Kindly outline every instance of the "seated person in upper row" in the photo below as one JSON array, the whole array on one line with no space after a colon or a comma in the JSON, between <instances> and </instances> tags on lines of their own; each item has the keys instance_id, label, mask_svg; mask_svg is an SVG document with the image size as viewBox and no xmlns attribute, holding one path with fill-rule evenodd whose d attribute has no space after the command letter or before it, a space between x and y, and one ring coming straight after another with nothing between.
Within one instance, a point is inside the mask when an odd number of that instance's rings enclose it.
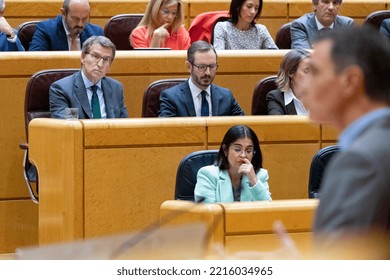
<instances>
[{"instance_id":1,"label":"seated person in upper row","mask_svg":"<svg viewBox=\"0 0 390 280\"><path fill-rule=\"evenodd\" d=\"M19 39L17 35L17 31L12 28L4 17L3 14L5 7L5 2L4 0L0 0L0 51L24 51L24 48Z\"/></svg>"},{"instance_id":2,"label":"seated person in upper row","mask_svg":"<svg viewBox=\"0 0 390 280\"><path fill-rule=\"evenodd\" d=\"M252 49L278 49L267 29L264 25L258 24L254 21L260 16L262 10L263 2L262 0L232 0L230 6L230 20L219 22L215 25L213 38L213 44L216 50L229 50Z\"/></svg>"},{"instance_id":3,"label":"seated person in upper row","mask_svg":"<svg viewBox=\"0 0 390 280\"><path fill-rule=\"evenodd\" d=\"M388 19L386 19L382 21L381 26L379 31L384 34L388 37L390 38L390 18Z\"/></svg>"},{"instance_id":4,"label":"seated person in upper row","mask_svg":"<svg viewBox=\"0 0 390 280\"><path fill-rule=\"evenodd\" d=\"M52 118L65 118L65 114L66 108L77 108L79 119L106 118L127 118L128 115L124 100L123 88L121 83L115 80L105 76L114 60L116 49L115 45L107 38L103 36L92 36L85 41L81 54L81 70L72 75L59 80L53 83L50 88L49 95L49 103Z\"/></svg>"},{"instance_id":5,"label":"seated person in upper row","mask_svg":"<svg viewBox=\"0 0 390 280\"><path fill-rule=\"evenodd\" d=\"M84 42L91 36L96 35L104 35L103 29L99 26L89 23L90 9L89 0L64 0L60 15L55 18L39 22L36 27L36 29L29 47L29 51L58 51L81 50Z\"/></svg>"},{"instance_id":6,"label":"seated person in upper row","mask_svg":"<svg viewBox=\"0 0 390 280\"><path fill-rule=\"evenodd\" d=\"M188 31L183 27L183 10L181 0L151 0L148 5L147 9L142 19L136 28L132 32L129 39L130 43L133 48L169 48L173 50L187 50L190 45L190 39Z\"/></svg>"},{"instance_id":7,"label":"seated person in upper row","mask_svg":"<svg viewBox=\"0 0 390 280\"><path fill-rule=\"evenodd\" d=\"M292 43L291 48L295 49L299 48L304 49L311 49L316 39L326 33L334 29L340 29L352 27L354 23L353 19L348 17L338 15L338 11L342 3L342 0L312 0L314 7L314 13L308 13L293 21L291 25L291 39Z\"/></svg>"},{"instance_id":8,"label":"seated person in upper row","mask_svg":"<svg viewBox=\"0 0 390 280\"><path fill-rule=\"evenodd\" d=\"M308 113L301 99L304 95L304 89L303 87L304 81L310 73L309 61L310 53L309 51L302 49L294 49L287 53L282 60L276 81L278 89L269 92L266 97L269 115L307 115Z\"/></svg>"},{"instance_id":9,"label":"seated person in upper row","mask_svg":"<svg viewBox=\"0 0 390 280\"><path fill-rule=\"evenodd\" d=\"M216 161L216 165L205 166L200 169L197 174L197 181L194 192L195 202L204 202L209 203L243 201L248 201L271 200L271 195L269 191L267 170L262 168L262 155L258 138L254 132L250 127L243 125L237 125L230 128L225 135L222 141Z\"/></svg>"},{"instance_id":10,"label":"seated person in upper row","mask_svg":"<svg viewBox=\"0 0 390 280\"><path fill-rule=\"evenodd\" d=\"M160 93L160 106L159 117L179 117L212 116L227 116L244 115L243 111L233 96L232 92L228 89L212 84L214 78L218 67L217 54L212 45L204 41L194 41L191 45L187 52L187 58L186 65L191 76L187 81L165 90Z\"/></svg>"}]
</instances>

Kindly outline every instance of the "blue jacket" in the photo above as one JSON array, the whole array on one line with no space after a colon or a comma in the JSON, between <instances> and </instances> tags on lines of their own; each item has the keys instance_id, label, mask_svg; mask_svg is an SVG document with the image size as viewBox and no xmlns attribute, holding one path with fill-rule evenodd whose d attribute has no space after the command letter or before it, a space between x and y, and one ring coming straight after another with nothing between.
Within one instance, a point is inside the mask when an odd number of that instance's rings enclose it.
<instances>
[{"instance_id":1,"label":"blue jacket","mask_svg":"<svg viewBox=\"0 0 390 280\"><path fill-rule=\"evenodd\" d=\"M308 13L297 19L292 22L291 27L291 40L292 42L291 49L296 49L300 48L305 49L311 49L314 43L318 36L318 27L316 22L314 13ZM345 28L352 27L354 23L353 19L348 17L342 16L337 16L334 21L334 29L340 29Z\"/></svg>"},{"instance_id":2,"label":"blue jacket","mask_svg":"<svg viewBox=\"0 0 390 280\"><path fill-rule=\"evenodd\" d=\"M68 51L69 49L68 42L65 30L62 21L62 15L60 15L54 18L39 22L36 27L36 29L29 47L29 51ZM96 35L105 35L101 27L93 24L87 23L87 24L84 30L80 35L81 45L90 37Z\"/></svg>"},{"instance_id":3,"label":"blue jacket","mask_svg":"<svg viewBox=\"0 0 390 280\"><path fill-rule=\"evenodd\" d=\"M85 86L80 70L74 74L54 82L51 86L49 92L49 104L52 118L58 118L63 119L65 108L78 108L79 119L88 119L92 118L92 113ZM127 118L128 115L124 100L123 88L121 83L108 77L105 77L101 79L107 118Z\"/></svg>"},{"instance_id":4,"label":"blue jacket","mask_svg":"<svg viewBox=\"0 0 390 280\"><path fill-rule=\"evenodd\" d=\"M227 170L220 170L219 166L212 165L203 167L198 171L196 184L194 193L195 201L203 201L206 203L229 202L234 202L233 192L231 180ZM253 187L250 186L250 182L246 175L243 175L241 181L241 192L240 201L250 201L271 200L271 196L269 191L268 180L269 177L266 169L259 169L261 170L257 173L258 181Z\"/></svg>"},{"instance_id":5,"label":"blue jacket","mask_svg":"<svg viewBox=\"0 0 390 280\"><path fill-rule=\"evenodd\" d=\"M7 40L5 33L1 32L0 35L0 51L23 51L25 50L18 37L17 38L15 43L12 43ZM15 32L16 33L17 33L16 29Z\"/></svg>"},{"instance_id":6,"label":"blue jacket","mask_svg":"<svg viewBox=\"0 0 390 280\"><path fill-rule=\"evenodd\" d=\"M195 108L188 80L187 81L165 90L161 92L160 99L160 106L159 117L196 117ZM227 89L212 84L211 87L212 116L229 116L244 115L243 111L235 99L231 91Z\"/></svg>"},{"instance_id":7,"label":"blue jacket","mask_svg":"<svg viewBox=\"0 0 390 280\"><path fill-rule=\"evenodd\" d=\"M388 19L386 19L382 21L381 26L379 31L384 34L390 38L390 18Z\"/></svg>"}]
</instances>

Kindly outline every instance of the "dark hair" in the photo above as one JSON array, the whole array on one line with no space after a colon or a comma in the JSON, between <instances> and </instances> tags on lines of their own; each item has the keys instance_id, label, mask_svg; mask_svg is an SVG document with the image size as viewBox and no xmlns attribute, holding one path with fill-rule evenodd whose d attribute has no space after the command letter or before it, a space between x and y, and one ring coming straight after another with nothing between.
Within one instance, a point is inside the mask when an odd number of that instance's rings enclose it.
<instances>
[{"instance_id":1,"label":"dark hair","mask_svg":"<svg viewBox=\"0 0 390 280\"><path fill-rule=\"evenodd\" d=\"M390 42L386 36L378 32L369 26L361 26L340 30L331 33L319 41L330 39L332 43L330 56L335 66L335 72L339 73L351 65L356 65L364 72L364 84L367 96L372 100L385 102L390 105L390 80L388 76L390 72Z\"/></svg>"},{"instance_id":2,"label":"dark hair","mask_svg":"<svg viewBox=\"0 0 390 280\"><path fill-rule=\"evenodd\" d=\"M251 162L253 166L256 173L262 168L262 155L258 138L254 131L249 127L245 125L237 125L230 128L226 133L222 141L217 157L216 161L221 170L227 170L229 167L227 156L225 156L232 143L233 143L239 139L243 138L247 138L251 139L253 143L254 153L253 157Z\"/></svg>"},{"instance_id":3,"label":"dark hair","mask_svg":"<svg viewBox=\"0 0 390 280\"><path fill-rule=\"evenodd\" d=\"M194 61L194 56L196 52L200 52L203 53L207 52L211 50L215 53L217 60L218 58L217 54L213 46L207 42L205 41L199 40L194 42L193 42L187 51L187 61L191 63L195 62Z\"/></svg>"},{"instance_id":4,"label":"dark hair","mask_svg":"<svg viewBox=\"0 0 390 280\"><path fill-rule=\"evenodd\" d=\"M92 46L96 44L98 44L103 47L106 48L111 48L112 52L112 56L111 61L113 61L115 57L116 49L115 45L112 43L110 39L104 36L90 36L83 44L82 49L82 53L83 57L88 53L89 53Z\"/></svg>"},{"instance_id":5,"label":"dark hair","mask_svg":"<svg viewBox=\"0 0 390 280\"><path fill-rule=\"evenodd\" d=\"M230 6L229 15L230 13L230 21L234 24L236 24L238 21L241 9L244 4L247 0L232 0ZM263 0L259 0L259 8L254 18L254 20L258 18L260 16L262 9L263 4ZM256 24L255 23L253 20L252 25Z\"/></svg>"}]
</instances>

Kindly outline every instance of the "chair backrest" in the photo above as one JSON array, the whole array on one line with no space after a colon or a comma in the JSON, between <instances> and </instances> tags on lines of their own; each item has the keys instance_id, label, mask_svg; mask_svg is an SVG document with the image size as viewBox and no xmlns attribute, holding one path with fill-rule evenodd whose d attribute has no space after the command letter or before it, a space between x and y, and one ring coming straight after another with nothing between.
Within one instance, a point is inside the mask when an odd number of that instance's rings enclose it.
<instances>
[{"instance_id":1,"label":"chair backrest","mask_svg":"<svg viewBox=\"0 0 390 280\"><path fill-rule=\"evenodd\" d=\"M291 27L291 22L284 24L278 31L276 34L275 41L275 43L279 49L291 49L291 31L290 33Z\"/></svg>"},{"instance_id":2,"label":"chair backrest","mask_svg":"<svg viewBox=\"0 0 390 280\"><path fill-rule=\"evenodd\" d=\"M175 196L175 200L185 200L194 201L194 191L197 179L197 173L200 168L204 166L211 165L215 163L218 152L218 150L203 150L191 153L182 159L179 164L176 177Z\"/></svg>"},{"instance_id":3,"label":"chair backrest","mask_svg":"<svg viewBox=\"0 0 390 280\"><path fill-rule=\"evenodd\" d=\"M109 38L115 45L117 50L133 50L133 48L130 44L129 37L131 33L139 23L143 17L143 14L120 14L114 16L107 21L104 28L104 32L105 36Z\"/></svg>"},{"instance_id":4,"label":"chair backrest","mask_svg":"<svg viewBox=\"0 0 390 280\"><path fill-rule=\"evenodd\" d=\"M191 39L191 43L198 40L202 40L212 44L212 38L214 27L217 22L229 19L229 11L213 11L211 12L207 12L197 15L193 20L188 30Z\"/></svg>"},{"instance_id":5,"label":"chair backrest","mask_svg":"<svg viewBox=\"0 0 390 280\"><path fill-rule=\"evenodd\" d=\"M379 30L382 22L385 19L390 18L390 10L381 10L373 12L366 17L363 24L365 25L368 24L375 28L375 29Z\"/></svg>"},{"instance_id":6,"label":"chair backrest","mask_svg":"<svg viewBox=\"0 0 390 280\"><path fill-rule=\"evenodd\" d=\"M186 78L175 78L171 79L166 79L158 80L150 84L144 93L143 99L142 110L142 117L158 117L158 113L160 108L160 92L166 89L174 86L178 84L182 83L188 79Z\"/></svg>"},{"instance_id":7,"label":"chair backrest","mask_svg":"<svg viewBox=\"0 0 390 280\"><path fill-rule=\"evenodd\" d=\"M329 162L332 157L340 150L340 146L336 145L332 145L321 149L315 154L313 158L311 163L309 177L308 192L309 198L318 198L322 179L324 174L325 169Z\"/></svg>"},{"instance_id":8,"label":"chair backrest","mask_svg":"<svg viewBox=\"0 0 390 280\"><path fill-rule=\"evenodd\" d=\"M40 71L32 75L26 87L24 108L25 120L26 137L28 142L28 125L31 120L35 118L50 118L49 97L49 89L52 83L60 79L70 75L80 70L78 69L50 69L46 70Z\"/></svg>"},{"instance_id":9,"label":"chair backrest","mask_svg":"<svg viewBox=\"0 0 390 280\"><path fill-rule=\"evenodd\" d=\"M278 76L270 76L265 78L264 78L258 82L254 89L252 98L252 102L251 115L268 115L268 108L266 99L266 95L272 90L277 89L276 78Z\"/></svg>"},{"instance_id":10,"label":"chair backrest","mask_svg":"<svg viewBox=\"0 0 390 280\"><path fill-rule=\"evenodd\" d=\"M36 26L39 22L38 20L34 21L31 21L25 22L19 25L18 30L18 37L22 44L26 52L27 50L28 52L30 42L32 41L33 36L35 32Z\"/></svg>"}]
</instances>

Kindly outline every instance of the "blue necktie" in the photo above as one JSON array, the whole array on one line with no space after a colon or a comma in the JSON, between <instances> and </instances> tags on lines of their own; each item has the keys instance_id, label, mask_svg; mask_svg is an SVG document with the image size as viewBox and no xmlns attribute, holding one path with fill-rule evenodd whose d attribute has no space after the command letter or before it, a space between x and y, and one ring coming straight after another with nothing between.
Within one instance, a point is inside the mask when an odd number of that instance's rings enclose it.
<instances>
[{"instance_id":1,"label":"blue necktie","mask_svg":"<svg viewBox=\"0 0 390 280\"><path fill-rule=\"evenodd\" d=\"M201 94L202 98L201 105L201 116L209 116L209 105L207 100L206 97L207 92L206 91L202 91Z\"/></svg>"},{"instance_id":2,"label":"blue necktie","mask_svg":"<svg viewBox=\"0 0 390 280\"><path fill-rule=\"evenodd\" d=\"M101 114L100 107L99 99L97 95L97 87L98 86L94 85L90 87L93 93L92 98L91 104L93 117L94 119L99 118L101 118Z\"/></svg>"}]
</instances>

